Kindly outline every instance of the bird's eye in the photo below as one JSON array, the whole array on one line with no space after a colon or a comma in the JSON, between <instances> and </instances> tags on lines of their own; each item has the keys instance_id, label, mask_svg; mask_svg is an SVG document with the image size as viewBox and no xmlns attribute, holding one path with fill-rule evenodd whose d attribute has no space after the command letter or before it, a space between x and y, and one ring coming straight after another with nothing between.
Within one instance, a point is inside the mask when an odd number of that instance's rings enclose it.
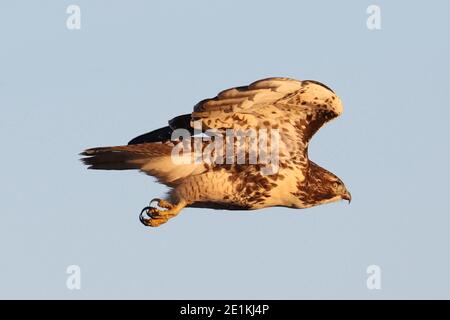
<instances>
[{"instance_id":1,"label":"bird's eye","mask_svg":"<svg viewBox=\"0 0 450 320\"><path fill-rule=\"evenodd\" d=\"M332 186L333 186L334 189L337 189L339 185L338 182L333 182Z\"/></svg>"}]
</instances>

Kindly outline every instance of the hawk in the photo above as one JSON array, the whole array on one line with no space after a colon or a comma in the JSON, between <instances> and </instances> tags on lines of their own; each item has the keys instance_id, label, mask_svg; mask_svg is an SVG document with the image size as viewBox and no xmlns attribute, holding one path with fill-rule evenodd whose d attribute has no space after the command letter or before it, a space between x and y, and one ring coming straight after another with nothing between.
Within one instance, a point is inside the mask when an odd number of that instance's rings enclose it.
<instances>
[{"instance_id":1,"label":"hawk","mask_svg":"<svg viewBox=\"0 0 450 320\"><path fill-rule=\"evenodd\" d=\"M87 149L81 155L85 156L82 160L90 169L111 170L121 170L136 169L156 178L159 182L171 188L168 194L164 199L153 199L140 215L141 222L147 226L157 227L178 215L183 208L188 207L240 210L250 210L276 206L295 208L307 208L344 199L351 202L351 195L341 180L337 176L308 159L308 145L313 135L326 123L342 114L343 106L339 97L327 86L319 82L311 80L300 81L287 78L269 78L257 81L247 86L237 87L220 92L216 97L198 102L192 113L179 116L169 121L167 126L136 137L125 146L103 147ZM183 156L195 161L174 161L174 149L183 144L194 145L199 138L202 152L218 140L212 137L217 133L235 133L239 131L264 129L278 131L277 148L277 171L263 173L265 164L252 162L248 160L252 148L245 148L244 154L245 158L244 162L229 161L209 161L212 159L198 159L190 148ZM181 130L196 141L188 141L186 137L175 139L174 134ZM269 138L267 144L275 145L275 139ZM200 134L195 129L195 124L200 124ZM220 150L214 150L216 160ZM232 154L231 160L236 160L236 156ZM155 202L158 206L151 206Z\"/></svg>"}]
</instances>

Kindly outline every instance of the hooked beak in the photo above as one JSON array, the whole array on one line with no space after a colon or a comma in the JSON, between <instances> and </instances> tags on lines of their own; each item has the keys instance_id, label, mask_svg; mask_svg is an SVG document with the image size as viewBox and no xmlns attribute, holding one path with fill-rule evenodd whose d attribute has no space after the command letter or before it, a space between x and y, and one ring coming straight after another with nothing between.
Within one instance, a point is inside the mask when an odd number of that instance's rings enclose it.
<instances>
[{"instance_id":1,"label":"hooked beak","mask_svg":"<svg viewBox=\"0 0 450 320\"><path fill-rule=\"evenodd\" d=\"M347 200L349 204L351 203L351 199L352 199L350 192L347 191L346 193L341 196L341 197L343 200Z\"/></svg>"}]
</instances>

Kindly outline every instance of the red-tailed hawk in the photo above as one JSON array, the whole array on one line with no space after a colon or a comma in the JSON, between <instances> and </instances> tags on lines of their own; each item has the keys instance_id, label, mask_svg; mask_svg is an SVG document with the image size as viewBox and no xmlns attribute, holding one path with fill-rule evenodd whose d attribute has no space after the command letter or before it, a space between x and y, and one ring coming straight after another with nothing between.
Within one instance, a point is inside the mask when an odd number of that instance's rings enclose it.
<instances>
[{"instance_id":1,"label":"red-tailed hawk","mask_svg":"<svg viewBox=\"0 0 450 320\"><path fill-rule=\"evenodd\" d=\"M194 112L171 119L168 126L137 137L124 146L94 148L84 151L82 161L92 169L115 170L137 169L156 178L171 189L166 199L154 199L160 208L148 206L141 214L141 221L148 226L159 226L178 214L185 207L197 207L221 209L237 209L248 210L276 206L296 208L306 208L343 199L350 201L351 197L344 184L338 177L308 159L308 145L311 138L324 124L340 115L343 111L341 100L330 88L318 82L310 80L301 81L285 78L269 78L252 83L248 86L238 87L223 91L214 98L201 101L194 108ZM277 132L278 138L267 138L267 150L276 144L277 148L276 170L265 172L268 163L249 162L252 147L244 147L244 161L237 161L237 156L234 152L217 162L223 153L218 149L212 149L212 158L200 158L194 151L196 143L200 143L200 156L218 140L232 142L232 150L236 151L235 139L221 140L217 138L219 134L231 134L250 130L258 131L267 130ZM176 161L174 150L182 145L190 147L180 158L191 161ZM194 130L195 124L200 124L201 135ZM173 138L180 132L184 133L183 138ZM229 145L223 142L219 148L224 148Z\"/></svg>"}]
</instances>

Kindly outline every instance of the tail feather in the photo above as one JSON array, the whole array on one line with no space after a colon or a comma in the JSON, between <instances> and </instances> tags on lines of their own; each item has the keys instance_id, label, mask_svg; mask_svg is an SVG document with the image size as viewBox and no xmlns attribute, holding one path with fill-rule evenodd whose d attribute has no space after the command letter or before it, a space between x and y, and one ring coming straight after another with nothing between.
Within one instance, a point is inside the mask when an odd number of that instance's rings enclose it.
<instances>
[{"instance_id":1,"label":"tail feather","mask_svg":"<svg viewBox=\"0 0 450 320\"><path fill-rule=\"evenodd\" d=\"M120 170L141 169L143 166L154 158L163 157L171 154L171 148L169 145L160 143L147 143L145 144L141 144L124 146L108 147L103 147L88 149L79 155L86 156L80 160L90 169L103 170Z\"/></svg>"},{"instance_id":2,"label":"tail feather","mask_svg":"<svg viewBox=\"0 0 450 320\"><path fill-rule=\"evenodd\" d=\"M86 156L80 160L90 169L105 170L122 170L137 169L147 174L155 177L162 183L172 187L176 185L186 177L203 173L206 169L202 163L193 162L183 163L174 162L172 158L172 151L173 145L169 142L162 143L159 142L155 143L147 143L123 146L93 148L84 151L81 155ZM191 153L184 155L189 159L194 159Z\"/></svg>"}]
</instances>

